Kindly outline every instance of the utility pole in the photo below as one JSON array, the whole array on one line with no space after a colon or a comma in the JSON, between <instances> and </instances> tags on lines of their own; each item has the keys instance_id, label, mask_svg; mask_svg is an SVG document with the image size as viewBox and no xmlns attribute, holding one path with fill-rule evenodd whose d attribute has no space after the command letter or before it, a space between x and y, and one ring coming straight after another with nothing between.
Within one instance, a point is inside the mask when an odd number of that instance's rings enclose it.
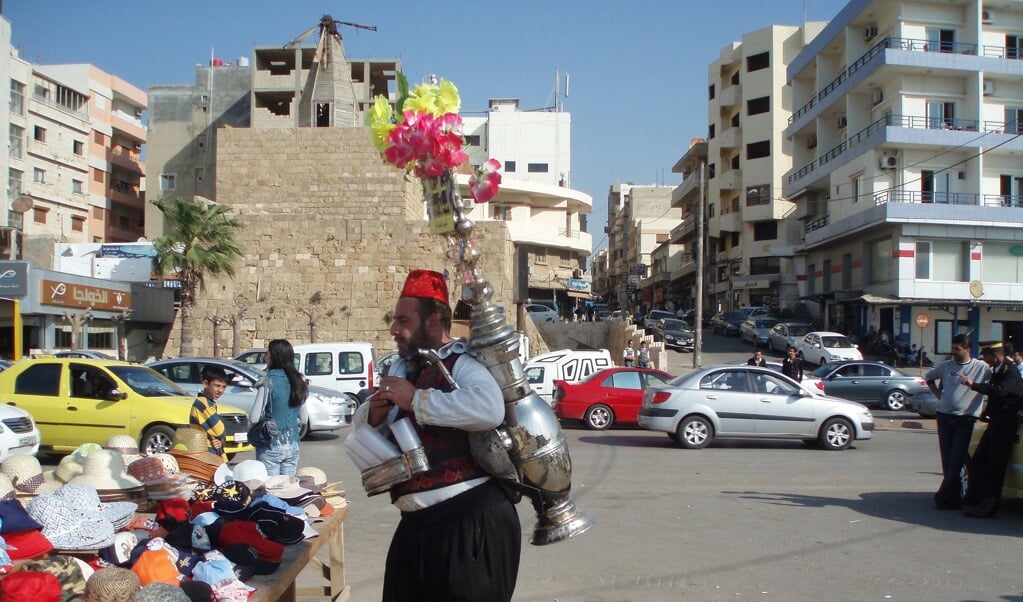
<instances>
[{"instance_id":1,"label":"utility pole","mask_svg":"<svg viewBox=\"0 0 1023 602\"><path fill-rule=\"evenodd\" d=\"M704 289L704 224L705 212L704 173L705 163L700 163L699 170L698 210L696 217L696 289L693 362L693 369L701 367L702 363L702 332Z\"/></svg>"}]
</instances>

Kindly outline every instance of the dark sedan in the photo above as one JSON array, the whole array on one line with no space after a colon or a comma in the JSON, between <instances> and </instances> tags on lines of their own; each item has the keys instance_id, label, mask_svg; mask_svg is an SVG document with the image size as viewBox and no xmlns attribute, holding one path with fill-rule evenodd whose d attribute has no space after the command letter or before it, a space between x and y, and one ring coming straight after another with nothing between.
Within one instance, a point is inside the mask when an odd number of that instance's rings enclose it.
<instances>
[{"instance_id":1,"label":"dark sedan","mask_svg":"<svg viewBox=\"0 0 1023 602\"><path fill-rule=\"evenodd\" d=\"M740 311L724 311L716 313L711 319L711 327L714 334L722 334L725 336L738 336L740 332L740 326L742 322L746 320L746 315Z\"/></svg>"},{"instance_id":2,"label":"dark sedan","mask_svg":"<svg viewBox=\"0 0 1023 602\"><path fill-rule=\"evenodd\" d=\"M688 325L684 321L675 319L662 319L654 326L654 335L655 341L663 341L666 348L671 349L676 349L684 351L693 351L694 347L694 336Z\"/></svg>"},{"instance_id":3,"label":"dark sedan","mask_svg":"<svg viewBox=\"0 0 1023 602\"><path fill-rule=\"evenodd\" d=\"M829 396L856 401L865 405L881 406L885 409L896 411L906 409L912 397L915 405L933 397L923 378L906 374L897 369L880 362L866 361L848 361L825 364L804 377L803 385L815 387Z\"/></svg>"}]
</instances>

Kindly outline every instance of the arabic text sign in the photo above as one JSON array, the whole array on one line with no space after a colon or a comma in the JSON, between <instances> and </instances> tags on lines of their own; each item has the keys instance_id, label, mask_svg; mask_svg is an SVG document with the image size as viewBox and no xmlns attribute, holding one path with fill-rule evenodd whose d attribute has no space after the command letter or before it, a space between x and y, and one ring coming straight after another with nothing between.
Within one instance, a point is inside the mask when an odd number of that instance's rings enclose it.
<instances>
[{"instance_id":1,"label":"arabic text sign","mask_svg":"<svg viewBox=\"0 0 1023 602\"><path fill-rule=\"evenodd\" d=\"M591 281L582 279L569 279L567 287L569 291L584 292L591 292Z\"/></svg>"},{"instance_id":2,"label":"arabic text sign","mask_svg":"<svg viewBox=\"0 0 1023 602\"><path fill-rule=\"evenodd\" d=\"M40 299L41 304L78 308L92 308L97 310L114 311L131 309L131 296L130 292L53 280L42 279Z\"/></svg>"},{"instance_id":3,"label":"arabic text sign","mask_svg":"<svg viewBox=\"0 0 1023 602\"><path fill-rule=\"evenodd\" d=\"M0 297L17 298L28 296L28 263L21 261L2 261L0 264Z\"/></svg>"}]
</instances>

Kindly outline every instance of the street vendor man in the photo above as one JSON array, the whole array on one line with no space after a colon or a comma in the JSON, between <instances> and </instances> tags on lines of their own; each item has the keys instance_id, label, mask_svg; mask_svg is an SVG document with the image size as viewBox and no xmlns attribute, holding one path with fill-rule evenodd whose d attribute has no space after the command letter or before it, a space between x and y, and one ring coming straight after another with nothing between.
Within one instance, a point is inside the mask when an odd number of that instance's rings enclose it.
<instances>
[{"instance_id":1,"label":"street vendor man","mask_svg":"<svg viewBox=\"0 0 1023 602\"><path fill-rule=\"evenodd\" d=\"M401 518L392 539L386 559L383 601L510 601L516 584L521 548L521 527L516 509L497 482L472 459L468 432L492 430L503 422L505 410L501 389L487 369L468 354L467 340L450 338L452 316L445 277L436 271L414 270L409 274L393 313L390 331L400 355L381 382L378 391L356 412L355 428L377 428L382 435L389 436L388 424L409 416L425 448L430 469L390 488L391 501L401 512ZM458 387L451 387L438 365L423 361L419 350L435 350Z\"/></svg>"}]
</instances>

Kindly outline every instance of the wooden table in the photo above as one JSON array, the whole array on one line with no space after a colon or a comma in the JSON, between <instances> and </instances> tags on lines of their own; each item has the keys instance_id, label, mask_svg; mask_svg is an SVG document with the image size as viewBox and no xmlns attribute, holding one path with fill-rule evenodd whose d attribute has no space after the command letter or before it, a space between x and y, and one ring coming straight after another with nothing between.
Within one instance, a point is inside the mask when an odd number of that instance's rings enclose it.
<instances>
[{"instance_id":1,"label":"wooden table","mask_svg":"<svg viewBox=\"0 0 1023 602\"><path fill-rule=\"evenodd\" d=\"M254 576L245 583L258 589L248 602L294 602L297 595L325 597L332 601L350 601L351 592L346 583L344 569L343 525L349 506L344 506L323 521L313 524L320 536L305 540L301 544L286 546L280 567L272 574ZM318 569L324 579L330 581L328 586L297 588L296 579L307 568ZM325 564L315 557L318 552L325 544L329 546L329 563Z\"/></svg>"}]
</instances>

